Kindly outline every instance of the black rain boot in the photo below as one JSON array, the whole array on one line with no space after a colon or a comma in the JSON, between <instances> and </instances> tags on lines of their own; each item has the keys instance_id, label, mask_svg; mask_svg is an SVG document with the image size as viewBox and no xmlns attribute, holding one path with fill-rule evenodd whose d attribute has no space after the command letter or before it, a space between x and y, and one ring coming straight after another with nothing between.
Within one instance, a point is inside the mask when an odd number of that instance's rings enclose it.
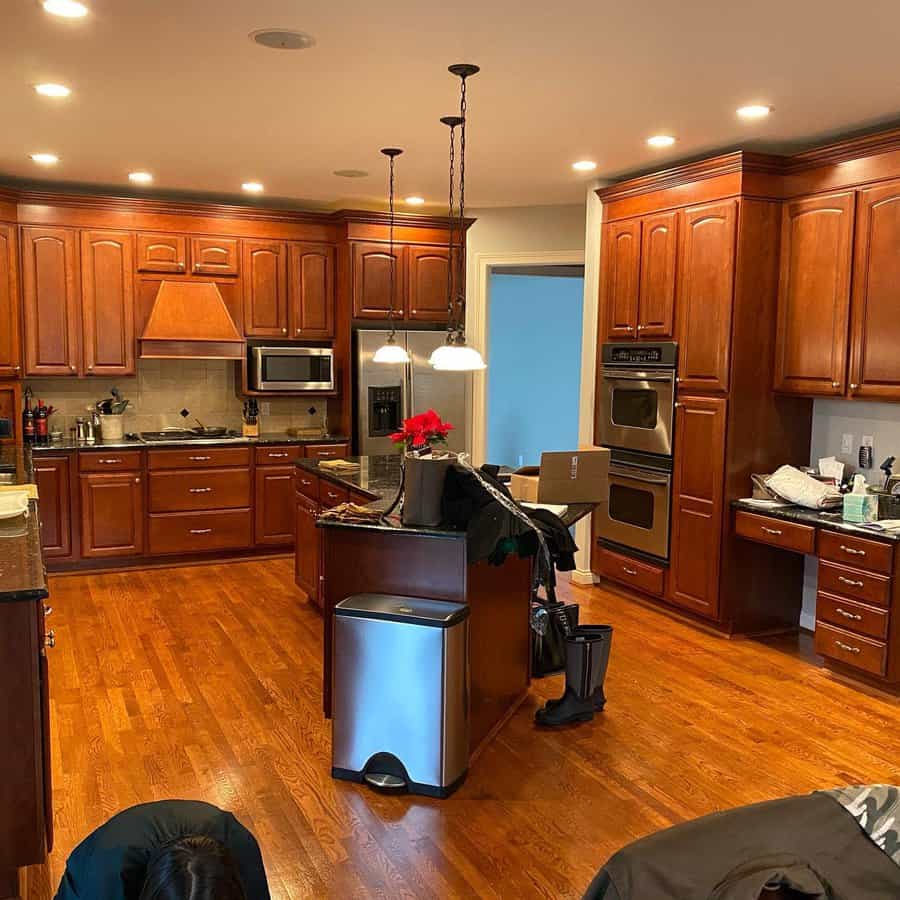
<instances>
[{"instance_id":1,"label":"black rain boot","mask_svg":"<svg viewBox=\"0 0 900 900\"><path fill-rule=\"evenodd\" d=\"M555 726L592 720L595 711L602 711L606 701L603 686L610 655L612 632L612 626L577 626L566 639L566 688L562 698L548 701L535 715L536 724L547 726Z\"/></svg>"}]
</instances>

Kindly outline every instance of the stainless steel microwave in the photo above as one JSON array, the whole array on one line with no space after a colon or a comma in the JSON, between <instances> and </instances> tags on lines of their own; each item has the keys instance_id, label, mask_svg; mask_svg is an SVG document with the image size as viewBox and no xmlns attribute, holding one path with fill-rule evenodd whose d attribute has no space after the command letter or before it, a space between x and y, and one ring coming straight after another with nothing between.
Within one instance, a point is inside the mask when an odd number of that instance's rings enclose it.
<instances>
[{"instance_id":1,"label":"stainless steel microwave","mask_svg":"<svg viewBox=\"0 0 900 900\"><path fill-rule=\"evenodd\" d=\"M248 379L251 388L262 391L283 391L287 392L310 391L329 391L335 388L333 350L329 348L290 346L252 346L250 350Z\"/></svg>"}]
</instances>

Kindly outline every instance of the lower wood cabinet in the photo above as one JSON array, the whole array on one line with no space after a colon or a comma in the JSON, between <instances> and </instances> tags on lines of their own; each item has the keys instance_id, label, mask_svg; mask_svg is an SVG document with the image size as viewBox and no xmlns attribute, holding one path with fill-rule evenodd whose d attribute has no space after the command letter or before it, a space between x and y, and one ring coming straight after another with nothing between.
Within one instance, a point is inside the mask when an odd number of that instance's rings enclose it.
<instances>
[{"instance_id":1,"label":"lower wood cabinet","mask_svg":"<svg viewBox=\"0 0 900 900\"><path fill-rule=\"evenodd\" d=\"M329 443L331 444L314 444L306 445L304 449L304 454L305 458L318 459L344 458L349 455L349 444Z\"/></svg>"},{"instance_id":2,"label":"lower wood cabinet","mask_svg":"<svg viewBox=\"0 0 900 900\"><path fill-rule=\"evenodd\" d=\"M726 406L725 399L700 397L681 397L676 404L676 443L673 497L670 573L667 598L670 602L711 619L719 618L719 579L723 516L723 506Z\"/></svg>"},{"instance_id":3,"label":"lower wood cabinet","mask_svg":"<svg viewBox=\"0 0 900 900\"><path fill-rule=\"evenodd\" d=\"M663 568L613 551L603 546L597 548L594 557L594 565L598 573L609 579L654 596L663 596L665 573Z\"/></svg>"},{"instance_id":4,"label":"lower wood cabinet","mask_svg":"<svg viewBox=\"0 0 900 900\"><path fill-rule=\"evenodd\" d=\"M266 466L257 468L255 488L255 544L260 545L291 545L294 541L294 478L295 466Z\"/></svg>"},{"instance_id":5,"label":"lower wood cabinet","mask_svg":"<svg viewBox=\"0 0 900 900\"><path fill-rule=\"evenodd\" d=\"M7 419L10 424L9 434L5 436L0 435L0 444L7 443L13 443L19 440L19 431L21 427L21 383L16 381L0 382L0 419Z\"/></svg>"},{"instance_id":6,"label":"lower wood cabinet","mask_svg":"<svg viewBox=\"0 0 900 900\"><path fill-rule=\"evenodd\" d=\"M80 475L81 535L81 556L85 559L134 556L144 554L144 519L143 480L139 472L88 473Z\"/></svg>"},{"instance_id":7,"label":"lower wood cabinet","mask_svg":"<svg viewBox=\"0 0 900 900\"><path fill-rule=\"evenodd\" d=\"M75 558L72 528L72 500L74 455L46 455L42 453L34 455L34 474L39 496L38 507L41 525L41 540L43 555L49 559L69 560Z\"/></svg>"},{"instance_id":8,"label":"lower wood cabinet","mask_svg":"<svg viewBox=\"0 0 900 900\"><path fill-rule=\"evenodd\" d=\"M148 549L151 556L202 553L216 550L249 548L252 543L252 518L250 509L218 510L189 513L173 513L150 515L149 522Z\"/></svg>"},{"instance_id":9,"label":"lower wood cabinet","mask_svg":"<svg viewBox=\"0 0 900 900\"><path fill-rule=\"evenodd\" d=\"M319 578L321 562L321 538L316 523L319 513L318 503L300 492L295 492L295 583L312 600L321 607L322 603L319 590Z\"/></svg>"}]
</instances>

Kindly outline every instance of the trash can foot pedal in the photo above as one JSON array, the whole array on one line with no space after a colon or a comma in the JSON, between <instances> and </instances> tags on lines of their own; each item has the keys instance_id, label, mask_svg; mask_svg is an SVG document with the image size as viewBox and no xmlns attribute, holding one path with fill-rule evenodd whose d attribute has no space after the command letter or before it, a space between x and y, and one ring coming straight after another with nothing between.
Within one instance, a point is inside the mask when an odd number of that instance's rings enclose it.
<instances>
[{"instance_id":1,"label":"trash can foot pedal","mask_svg":"<svg viewBox=\"0 0 900 900\"><path fill-rule=\"evenodd\" d=\"M397 793L406 791L407 787L406 780L395 775L383 773L366 773L363 778L367 784L378 791L389 793Z\"/></svg>"}]
</instances>

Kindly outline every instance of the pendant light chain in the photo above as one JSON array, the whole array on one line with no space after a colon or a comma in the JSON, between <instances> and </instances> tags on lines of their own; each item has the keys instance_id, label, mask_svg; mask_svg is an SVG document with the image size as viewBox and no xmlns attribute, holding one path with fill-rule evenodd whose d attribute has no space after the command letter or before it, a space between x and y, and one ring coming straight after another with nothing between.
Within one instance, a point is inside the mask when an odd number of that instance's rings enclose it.
<instances>
[{"instance_id":1,"label":"pendant light chain","mask_svg":"<svg viewBox=\"0 0 900 900\"><path fill-rule=\"evenodd\" d=\"M447 332L453 333L453 318L454 306L453 291L454 269L454 201L455 153L455 126L451 125L449 129L450 138L449 155L449 190L448 213L449 224L448 243L448 268L447 291L447 303L448 311Z\"/></svg>"},{"instance_id":2,"label":"pendant light chain","mask_svg":"<svg viewBox=\"0 0 900 900\"><path fill-rule=\"evenodd\" d=\"M394 211L395 167L395 155L390 155L389 160L389 211L390 215L389 234L390 273L389 306L390 337L392 341L395 334L394 306L395 276L394 235Z\"/></svg>"},{"instance_id":3,"label":"pendant light chain","mask_svg":"<svg viewBox=\"0 0 900 900\"><path fill-rule=\"evenodd\" d=\"M465 312L465 265L466 233L464 216L465 204L465 168L467 113L466 76L461 76L460 115L459 192L459 217L458 234L459 246L456 263L457 273L456 298L456 332L459 339L464 340L465 326L464 322Z\"/></svg>"}]
</instances>

